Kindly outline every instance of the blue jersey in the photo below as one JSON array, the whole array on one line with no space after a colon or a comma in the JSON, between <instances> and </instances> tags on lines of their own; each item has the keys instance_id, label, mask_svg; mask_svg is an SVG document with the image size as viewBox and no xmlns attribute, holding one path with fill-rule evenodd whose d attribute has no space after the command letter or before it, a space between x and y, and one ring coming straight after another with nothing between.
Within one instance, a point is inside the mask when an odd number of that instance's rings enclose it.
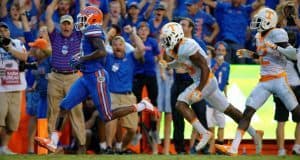
<instances>
[{"instance_id":1,"label":"blue jersey","mask_svg":"<svg viewBox=\"0 0 300 160\"><path fill-rule=\"evenodd\" d=\"M82 56L84 56L92 54L95 50L90 42L89 38L93 38L98 37L105 41L105 36L102 27L97 25L89 25L83 32L83 36L81 42L81 52ZM104 58L99 58L101 59L97 59L89 61L83 62L82 66L80 70L84 73L91 73L103 68L104 60Z\"/></svg>"},{"instance_id":2,"label":"blue jersey","mask_svg":"<svg viewBox=\"0 0 300 160\"><path fill-rule=\"evenodd\" d=\"M109 81L110 79L109 86L110 92L117 93L121 93L130 92L132 91L133 79L135 63L135 60L133 52L129 52L131 53L126 53L124 58L117 58L112 54L108 54L107 57L105 67L109 75Z\"/></svg>"},{"instance_id":3,"label":"blue jersey","mask_svg":"<svg viewBox=\"0 0 300 160\"><path fill-rule=\"evenodd\" d=\"M216 78L218 82L219 87L221 91L224 91L225 88L228 83L230 70L230 66L229 63L225 62L224 61L221 65L217 64L216 60L214 59L212 59L211 64L212 71L213 71Z\"/></svg>"}]
</instances>

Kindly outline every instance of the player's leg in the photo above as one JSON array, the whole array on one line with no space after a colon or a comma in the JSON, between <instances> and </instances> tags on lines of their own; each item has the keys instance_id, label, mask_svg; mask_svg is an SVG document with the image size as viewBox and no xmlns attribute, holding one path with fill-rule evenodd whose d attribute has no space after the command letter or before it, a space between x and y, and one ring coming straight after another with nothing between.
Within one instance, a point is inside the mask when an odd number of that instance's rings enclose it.
<instances>
[{"instance_id":1,"label":"player's leg","mask_svg":"<svg viewBox=\"0 0 300 160\"><path fill-rule=\"evenodd\" d=\"M194 103L189 97L191 96L189 96L195 89L198 86L199 82L196 82L191 85L182 92L177 99L176 108L183 116L197 131L199 133L202 135L202 138L198 144L197 143L196 150L198 151L204 147L210 139L211 138L211 134L201 123L198 119L195 113L189 106Z\"/></svg>"}]
</instances>

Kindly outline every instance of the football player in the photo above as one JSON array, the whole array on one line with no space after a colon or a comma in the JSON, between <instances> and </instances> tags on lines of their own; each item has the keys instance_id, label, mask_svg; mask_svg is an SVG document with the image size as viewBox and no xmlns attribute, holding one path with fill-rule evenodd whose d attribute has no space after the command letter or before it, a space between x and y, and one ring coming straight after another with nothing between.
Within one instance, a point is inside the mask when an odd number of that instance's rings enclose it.
<instances>
[{"instance_id":1,"label":"football player","mask_svg":"<svg viewBox=\"0 0 300 160\"><path fill-rule=\"evenodd\" d=\"M74 56L70 61L71 66L81 71L83 75L79 79L74 82L65 98L64 98L60 104L61 112L62 116L58 120L56 128L59 132L61 130L66 111L71 109L84 100L90 95L98 111L100 119L105 122L117 118L124 116L131 113L146 110L153 111L153 106L147 99L143 99L140 103L126 107L122 107L111 111L111 102L110 95L107 83L109 78L107 73L103 66L106 53L104 45L105 38L103 30L101 26L103 15L101 11L97 8L92 6L88 6L79 13L77 17L77 22L75 25L76 29L81 31L83 35L81 42L81 52ZM54 140L38 137L34 138L43 146L53 152L56 152L58 140Z\"/></svg>"},{"instance_id":2,"label":"football player","mask_svg":"<svg viewBox=\"0 0 300 160\"><path fill-rule=\"evenodd\" d=\"M276 28L278 19L275 11L269 8L263 8L254 16L251 22L250 28L257 30L256 39L256 43L257 49L255 54L244 49L237 52L240 57L252 57L258 54L261 67L260 68L260 76L259 82L246 101L246 107L244 111L243 116L239 123L235 138L230 148L222 145L216 145L217 149L229 155L236 155L238 152L238 148L243 136L244 132L248 127L252 117L257 110L261 107L271 94L277 95L284 104L287 110L291 111L293 121L297 123L296 131L300 129L300 107L293 92L286 81L287 76L286 69L287 59L293 60L297 60L296 49L288 43L288 34L283 28ZM295 145L293 150L299 150L300 145Z\"/></svg>"},{"instance_id":3,"label":"football player","mask_svg":"<svg viewBox=\"0 0 300 160\"><path fill-rule=\"evenodd\" d=\"M235 121L238 123L242 117L242 113L231 104L227 101L226 97L222 94L218 87L217 81L210 69L207 63L206 54L203 50L194 39L189 38L185 38L182 28L180 24L174 22L170 22L163 26L160 37L160 45L167 50L166 51L165 61L159 62L163 65L176 69L182 67L188 71L194 82L179 95L177 99L176 107L188 121L202 136L201 141L197 144L196 149L198 151L205 146L210 139L212 134L202 126L192 109L188 107L193 103L198 102L202 99L206 100L211 106L231 117ZM257 134L255 130L251 127L247 130L254 139L257 146L257 152L260 152L261 148L261 134Z\"/></svg>"}]
</instances>

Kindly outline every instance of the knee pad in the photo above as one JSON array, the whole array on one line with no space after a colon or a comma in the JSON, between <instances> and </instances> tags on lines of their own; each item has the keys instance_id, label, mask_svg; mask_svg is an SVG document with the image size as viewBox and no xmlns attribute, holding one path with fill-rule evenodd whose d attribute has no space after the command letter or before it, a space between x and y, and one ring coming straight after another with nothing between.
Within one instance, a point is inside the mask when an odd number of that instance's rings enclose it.
<instances>
[{"instance_id":1,"label":"knee pad","mask_svg":"<svg viewBox=\"0 0 300 160\"><path fill-rule=\"evenodd\" d=\"M230 117L237 123L239 123L239 122L241 119L243 114L236 108L231 105L224 111L224 114L228 115Z\"/></svg>"},{"instance_id":2,"label":"knee pad","mask_svg":"<svg viewBox=\"0 0 300 160\"><path fill-rule=\"evenodd\" d=\"M300 105L298 104L296 108L293 110L292 111L292 120L297 123L300 122Z\"/></svg>"}]
</instances>

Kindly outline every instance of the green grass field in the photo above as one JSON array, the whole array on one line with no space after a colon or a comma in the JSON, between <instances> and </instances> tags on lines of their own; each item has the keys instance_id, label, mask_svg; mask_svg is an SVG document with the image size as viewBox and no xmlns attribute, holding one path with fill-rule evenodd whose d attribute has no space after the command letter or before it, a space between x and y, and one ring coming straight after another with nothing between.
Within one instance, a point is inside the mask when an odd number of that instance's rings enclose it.
<instances>
[{"instance_id":1,"label":"green grass field","mask_svg":"<svg viewBox=\"0 0 300 160\"><path fill-rule=\"evenodd\" d=\"M229 81L228 92L228 98L231 103L236 107L243 111L245 106L245 102L248 96L256 85L259 79L259 65L231 65L231 69ZM271 96L267 101L258 111L252 119L252 123L251 124L255 129L259 129L265 131L264 139L276 139L275 131L277 123L273 120L274 114L274 108L273 97ZM232 119L226 116L225 137L226 139L230 139L234 138L235 132L237 125ZM286 139L294 139L294 132L295 124L290 120L286 125L285 133ZM192 128L190 124L186 121L185 138L189 139L191 134ZM163 137L163 129L161 124L160 137ZM246 134L245 138L250 140L250 135Z\"/></svg>"},{"instance_id":2,"label":"green grass field","mask_svg":"<svg viewBox=\"0 0 300 160\"><path fill-rule=\"evenodd\" d=\"M110 155L112 156L104 155L58 155L41 156L25 155L23 156L0 156L0 160L72 160L70 159L79 160L111 160L133 160L131 159L138 160L187 160L185 159L192 160L216 160L214 159L223 160L259 160L263 159L270 160L299 160L299 156L288 156L284 157L272 156L239 156L235 157L221 156L213 156L191 155L180 155L182 156L174 155L167 156L159 155Z\"/></svg>"}]
</instances>

